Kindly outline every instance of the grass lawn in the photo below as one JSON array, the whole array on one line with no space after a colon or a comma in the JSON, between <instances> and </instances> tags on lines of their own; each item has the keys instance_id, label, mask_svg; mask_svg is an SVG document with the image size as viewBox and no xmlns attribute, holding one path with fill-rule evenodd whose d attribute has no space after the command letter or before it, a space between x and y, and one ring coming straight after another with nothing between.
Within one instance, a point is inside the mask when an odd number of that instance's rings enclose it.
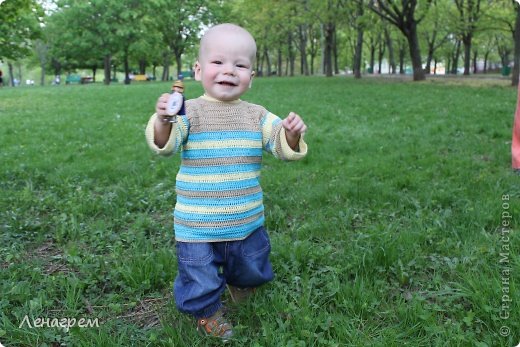
<instances>
[{"instance_id":1,"label":"grass lawn","mask_svg":"<svg viewBox=\"0 0 520 347\"><path fill-rule=\"evenodd\" d=\"M299 112L308 125L309 155L301 162L284 163L265 155L262 176L267 225L273 245L271 258L277 277L243 307L230 307L237 335L233 346L515 346L520 340L520 266L519 257L520 177L510 170L511 131L517 91L506 81L431 79L420 83L368 77L359 81L349 78L259 78L244 99L264 106L283 117L291 111ZM211 346L216 342L195 332L193 319L176 311L171 292L176 266L171 214L175 203L174 183L180 157L158 158L145 145L144 128L159 94L169 89L169 83L141 83L128 86L83 85L36 88L2 88L0 94L0 342L7 346ZM191 98L201 95L201 85L187 81L186 96ZM94 326L80 327L79 319L90 319ZM70 318L71 329L55 327Z\"/></svg>"}]
</instances>

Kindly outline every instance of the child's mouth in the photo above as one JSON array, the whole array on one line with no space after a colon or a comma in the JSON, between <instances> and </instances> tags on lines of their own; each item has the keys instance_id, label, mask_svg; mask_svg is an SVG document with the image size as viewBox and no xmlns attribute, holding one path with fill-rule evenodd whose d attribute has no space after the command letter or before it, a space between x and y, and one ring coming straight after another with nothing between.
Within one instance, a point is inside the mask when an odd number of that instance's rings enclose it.
<instances>
[{"instance_id":1,"label":"child's mouth","mask_svg":"<svg viewBox=\"0 0 520 347\"><path fill-rule=\"evenodd\" d=\"M237 86L234 83L226 81L222 81L217 83L220 85L225 86Z\"/></svg>"}]
</instances>

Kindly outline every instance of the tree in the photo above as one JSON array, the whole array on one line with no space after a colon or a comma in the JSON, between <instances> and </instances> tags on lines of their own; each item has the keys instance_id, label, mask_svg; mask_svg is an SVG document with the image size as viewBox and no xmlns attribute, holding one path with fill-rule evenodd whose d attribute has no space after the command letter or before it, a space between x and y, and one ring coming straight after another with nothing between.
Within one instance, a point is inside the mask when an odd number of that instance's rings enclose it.
<instances>
[{"instance_id":1,"label":"tree","mask_svg":"<svg viewBox=\"0 0 520 347\"><path fill-rule=\"evenodd\" d=\"M482 16L483 27L487 30L487 35L484 41L489 42L491 38L495 37L497 33L500 35L504 33L509 34L511 39L512 39L514 60L512 75L512 85L514 86L518 85L520 69L520 4L513 0L497 3L494 2L488 5L487 11L484 12Z\"/></svg>"},{"instance_id":2,"label":"tree","mask_svg":"<svg viewBox=\"0 0 520 347\"><path fill-rule=\"evenodd\" d=\"M322 53L323 58L322 60L324 76L331 77L333 74L333 61L335 54L337 51L337 43L335 39L336 35L336 30L337 24L340 18L344 18L345 3L340 0L327 0L326 2L322 2L319 12L321 15L319 16L321 24L322 36L323 36Z\"/></svg>"},{"instance_id":3,"label":"tree","mask_svg":"<svg viewBox=\"0 0 520 347\"><path fill-rule=\"evenodd\" d=\"M424 18L433 0L426 0L423 2L424 6L422 13L416 18L416 12L418 5L418 0L402 0L399 7L398 0L370 0L370 7L374 12L397 27L404 35L407 39L412 63L414 81L425 80L425 75L422 66L422 60L420 50L417 27Z\"/></svg>"},{"instance_id":4,"label":"tree","mask_svg":"<svg viewBox=\"0 0 520 347\"><path fill-rule=\"evenodd\" d=\"M142 35L146 33L151 34L146 28L151 26L151 11L149 11L149 2L142 2L138 0L121 0L118 2L112 2L114 7L112 12L116 14L112 17L112 27L115 32L120 49L119 53L122 57L125 75L124 84L130 84L130 56L132 52L139 51L140 44L142 44Z\"/></svg>"},{"instance_id":5,"label":"tree","mask_svg":"<svg viewBox=\"0 0 520 347\"><path fill-rule=\"evenodd\" d=\"M92 68L94 80L97 66L103 66L104 72L104 83L109 86L111 79L112 58L120 49L121 43L114 28L114 18L118 18L121 7L121 0L116 1L94 0L87 2L80 0L60 0L58 4L58 10L49 19L50 33L53 43L51 50L53 56L64 60L69 69L80 68Z\"/></svg>"},{"instance_id":6,"label":"tree","mask_svg":"<svg viewBox=\"0 0 520 347\"><path fill-rule=\"evenodd\" d=\"M357 0L354 4L355 8L350 10L350 16L351 26L355 27L356 35L356 40L354 52L353 63L353 74L356 79L360 79L361 77L362 62L363 44L364 34L367 23L364 9L366 5L364 0Z\"/></svg>"},{"instance_id":7,"label":"tree","mask_svg":"<svg viewBox=\"0 0 520 347\"><path fill-rule=\"evenodd\" d=\"M218 9L220 6L220 2L212 2L201 0L182 0L178 1L158 0L153 2L155 13L160 13L160 15L153 17L156 23L157 33L161 36L163 49L162 51L163 67L164 65L162 80L167 80L169 77L169 67L171 64L171 56L175 59L177 67L177 74L181 73L182 69L182 56L187 50L197 44L198 37L203 28L215 21L215 13L221 13Z\"/></svg>"},{"instance_id":8,"label":"tree","mask_svg":"<svg viewBox=\"0 0 520 347\"><path fill-rule=\"evenodd\" d=\"M473 37L477 28L477 24L481 14L481 0L454 0L460 16L460 25L459 29L464 47L464 75L470 75L471 55L471 46Z\"/></svg>"},{"instance_id":9,"label":"tree","mask_svg":"<svg viewBox=\"0 0 520 347\"><path fill-rule=\"evenodd\" d=\"M10 79L10 84L14 87L14 81L13 62L29 55L31 51L33 40L39 38L41 34L40 26L43 16L43 10L35 0L11 0L2 4L0 11L0 60L7 60L9 69Z\"/></svg>"},{"instance_id":10,"label":"tree","mask_svg":"<svg viewBox=\"0 0 520 347\"><path fill-rule=\"evenodd\" d=\"M48 56L48 45L41 40L39 39L37 40L36 40L34 45L35 51L37 55L41 70L41 75L40 84L42 87L45 83L45 75Z\"/></svg>"},{"instance_id":11,"label":"tree","mask_svg":"<svg viewBox=\"0 0 520 347\"><path fill-rule=\"evenodd\" d=\"M433 0L432 7L429 14L425 19L423 23L423 29L421 32L425 42L427 51L426 58L425 73L429 74L431 70L431 64L437 49L438 49L447 42L450 31L450 22L445 18L449 18L448 13L448 4L446 1L438 0Z\"/></svg>"}]
</instances>

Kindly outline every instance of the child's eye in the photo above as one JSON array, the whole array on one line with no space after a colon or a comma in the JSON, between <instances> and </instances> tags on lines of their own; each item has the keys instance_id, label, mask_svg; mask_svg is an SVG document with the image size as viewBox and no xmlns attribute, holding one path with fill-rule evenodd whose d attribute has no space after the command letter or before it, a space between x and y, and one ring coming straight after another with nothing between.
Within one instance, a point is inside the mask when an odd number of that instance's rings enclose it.
<instances>
[{"instance_id":1,"label":"child's eye","mask_svg":"<svg viewBox=\"0 0 520 347\"><path fill-rule=\"evenodd\" d=\"M248 68L248 66L244 64L237 64L237 67L240 68Z\"/></svg>"},{"instance_id":2,"label":"child's eye","mask_svg":"<svg viewBox=\"0 0 520 347\"><path fill-rule=\"evenodd\" d=\"M221 61L217 60L213 61L212 60L212 64L215 64L220 65L223 63Z\"/></svg>"}]
</instances>

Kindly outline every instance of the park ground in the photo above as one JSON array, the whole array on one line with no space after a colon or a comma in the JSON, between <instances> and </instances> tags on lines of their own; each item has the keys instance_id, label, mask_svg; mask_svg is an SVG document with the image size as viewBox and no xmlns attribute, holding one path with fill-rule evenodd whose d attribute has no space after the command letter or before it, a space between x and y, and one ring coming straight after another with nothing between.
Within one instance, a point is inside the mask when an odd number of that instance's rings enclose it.
<instances>
[{"instance_id":1,"label":"park ground","mask_svg":"<svg viewBox=\"0 0 520 347\"><path fill-rule=\"evenodd\" d=\"M237 338L228 345L247 346L516 346L520 340L519 250L520 177L510 170L511 132L517 92L505 78L432 78L420 83L398 78L258 78L243 99L260 104L282 117L295 110L308 124L309 155L301 162L283 163L265 155L262 176L267 227L272 241L272 262L277 277L244 306L231 308ZM0 90L0 313L0 342L7 346L213 346L217 342L196 333L192 319L176 311L171 292L176 266L171 214L175 200L174 181L180 158L159 158L149 151L144 141L144 127L160 94L169 90L169 82L143 82L105 86L99 84L38 87L4 88ZM203 93L200 84L186 80L186 96L191 99ZM67 328L54 326L66 318L77 320ZM86 327L79 324L81 318L98 324Z\"/></svg>"}]
</instances>

